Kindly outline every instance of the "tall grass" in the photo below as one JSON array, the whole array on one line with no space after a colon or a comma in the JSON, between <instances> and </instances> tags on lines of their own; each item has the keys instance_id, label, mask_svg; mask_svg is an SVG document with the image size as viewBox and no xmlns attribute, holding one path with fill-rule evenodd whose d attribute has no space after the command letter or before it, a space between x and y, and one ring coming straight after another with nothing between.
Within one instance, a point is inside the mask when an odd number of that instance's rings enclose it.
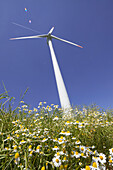
<instances>
[{"instance_id":1,"label":"tall grass","mask_svg":"<svg viewBox=\"0 0 113 170\"><path fill-rule=\"evenodd\" d=\"M25 101L20 101L19 105L16 109L12 109L12 100L14 99L8 96L7 92L0 95L0 169L4 170L23 169L37 170L54 169L64 169L77 170L81 169L91 170L104 169L113 170L113 114L112 110L104 111L97 106L94 105L89 107L84 106L80 108L76 107L70 111L74 114L74 119L63 119L63 111L59 109L57 105L52 105L48 106L45 102L40 102L38 108L29 109L28 105L23 102Z\"/></svg>"}]
</instances>

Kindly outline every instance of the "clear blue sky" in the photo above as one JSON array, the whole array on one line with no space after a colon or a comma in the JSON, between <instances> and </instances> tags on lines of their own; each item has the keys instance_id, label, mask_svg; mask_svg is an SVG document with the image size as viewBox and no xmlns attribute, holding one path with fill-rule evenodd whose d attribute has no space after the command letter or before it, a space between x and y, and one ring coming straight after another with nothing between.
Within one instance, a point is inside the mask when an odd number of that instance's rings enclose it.
<instances>
[{"instance_id":1,"label":"clear blue sky","mask_svg":"<svg viewBox=\"0 0 113 170\"><path fill-rule=\"evenodd\" d=\"M25 97L25 102L32 106L36 107L40 101L45 101L49 104L60 104L51 60L49 49L45 39L20 40L14 41L10 41L9 38L14 37L33 35L37 35L38 34L12 24L14 22L36 30L42 33L47 33L53 25L55 28L53 34L61 38L63 38L79 44L85 48L82 49L53 39L53 44L59 64L67 89L71 104L76 105L81 105L85 104L88 105L95 103L104 108L113 107L113 0L55 0L9 0L2 0L0 3L0 93L4 92L2 82L3 81L10 95L15 97L17 102L19 101L20 93L25 91L28 86L30 88ZM27 7L27 12L23 9ZM27 21L32 20L31 24Z\"/></svg>"}]
</instances>

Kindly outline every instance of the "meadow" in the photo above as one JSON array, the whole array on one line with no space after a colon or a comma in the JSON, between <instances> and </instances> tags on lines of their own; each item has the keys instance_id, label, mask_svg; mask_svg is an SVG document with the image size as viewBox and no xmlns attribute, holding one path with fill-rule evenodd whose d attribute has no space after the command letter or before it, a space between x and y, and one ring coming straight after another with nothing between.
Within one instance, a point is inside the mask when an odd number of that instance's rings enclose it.
<instances>
[{"instance_id":1,"label":"meadow","mask_svg":"<svg viewBox=\"0 0 113 170\"><path fill-rule=\"evenodd\" d=\"M48 105L44 102L40 102L37 108L30 109L29 105L28 105L22 100L20 101L18 106L14 109L13 109L12 105L14 98L8 96L7 92L5 92L0 95L0 169L3 170L24 170L22 169L29 170L89 170L106 170L104 169L113 170L113 110L106 110L102 109L95 105L87 106L79 106L73 107L70 111L73 116L72 118L64 117L64 114L61 108L54 104Z\"/></svg>"}]
</instances>

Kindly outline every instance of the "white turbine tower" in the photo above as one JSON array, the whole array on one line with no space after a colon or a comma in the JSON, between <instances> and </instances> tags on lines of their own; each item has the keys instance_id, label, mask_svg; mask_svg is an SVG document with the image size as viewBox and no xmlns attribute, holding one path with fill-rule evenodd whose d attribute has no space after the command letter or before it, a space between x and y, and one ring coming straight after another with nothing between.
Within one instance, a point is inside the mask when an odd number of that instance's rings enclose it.
<instances>
[{"instance_id":1,"label":"white turbine tower","mask_svg":"<svg viewBox=\"0 0 113 170\"><path fill-rule=\"evenodd\" d=\"M66 112L67 115L65 116L69 116L70 112L68 115L69 110L71 109L71 105L69 99L66 89L62 76L60 70L55 54L52 44L52 39L56 39L70 44L78 47L83 48L82 46L76 44L71 42L57 37L53 35L52 34L52 33L54 29L54 27L52 27L48 34L45 34L33 36L23 37L11 38L10 40L26 39L39 38L47 38L47 43L49 47L51 55L54 71L57 85L57 87L59 96L62 109Z\"/></svg>"}]
</instances>

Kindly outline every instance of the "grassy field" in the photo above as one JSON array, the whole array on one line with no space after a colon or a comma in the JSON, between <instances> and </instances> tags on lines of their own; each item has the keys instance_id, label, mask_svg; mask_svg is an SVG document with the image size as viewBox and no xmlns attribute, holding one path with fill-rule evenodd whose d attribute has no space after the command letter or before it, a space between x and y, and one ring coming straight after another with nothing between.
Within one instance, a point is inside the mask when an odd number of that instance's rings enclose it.
<instances>
[{"instance_id":1,"label":"grassy field","mask_svg":"<svg viewBox=\"0 0 113 170\"><path fill-rule=\"evenodd\" d=\"M106 169L111 170L113 169L113 114L112 110L104 111L97 106L93 105L89 107L84 106L78 107L73 108L71 111L74 117L75 118L69 119L64 119L64 114L61 109L59 109L57 105L52 104L49 106L44 102L40 102L38 107L31 110L27 104L22 100L20 102L16 109L12 109L12 102L13 98L8 97L6 92L0 95L0 170L15 170L22 169L39 170L43 170L47 169L50 170L54 169L59 170L102 170Z\"/></svg>"}]
</instances>

